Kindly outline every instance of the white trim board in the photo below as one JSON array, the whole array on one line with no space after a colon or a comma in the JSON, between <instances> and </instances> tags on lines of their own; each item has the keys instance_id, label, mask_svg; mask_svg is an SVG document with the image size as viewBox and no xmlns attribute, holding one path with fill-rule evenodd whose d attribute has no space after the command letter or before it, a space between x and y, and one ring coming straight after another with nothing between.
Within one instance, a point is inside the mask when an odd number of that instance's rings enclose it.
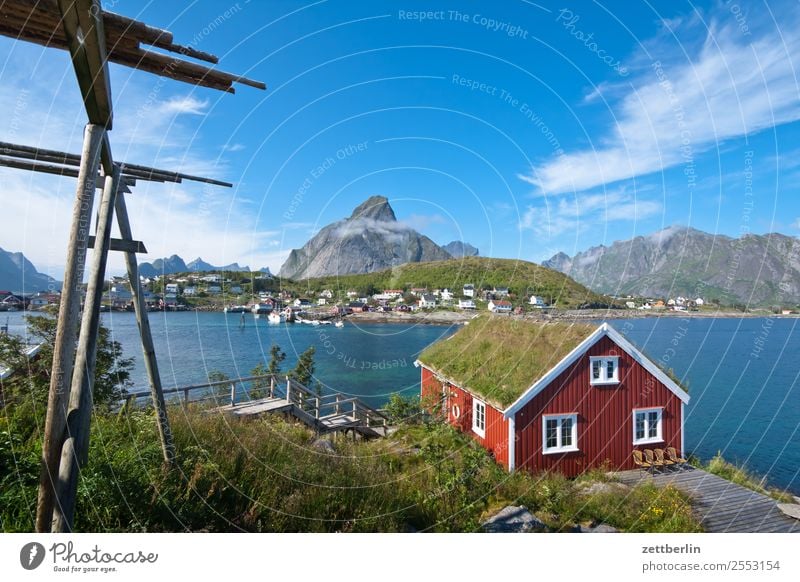
<instances>
[{"instance_id":1,"label":"white trim board","mask_svg":"<svg viewBox=\"0 0 800 582\"><path fill-rule=\"evenodd\" d=\"M564 371L575 362L600 340L604 337L608 337L620 348L628 354L680 399L683 404L687 404L690 398L688 394L670 378L655 364L611 326L604 322L591 334L549 371L537 381L503 412L503 416L507 419L512 417L523 407L548 386Z\"/></svg>"}]
</instances>

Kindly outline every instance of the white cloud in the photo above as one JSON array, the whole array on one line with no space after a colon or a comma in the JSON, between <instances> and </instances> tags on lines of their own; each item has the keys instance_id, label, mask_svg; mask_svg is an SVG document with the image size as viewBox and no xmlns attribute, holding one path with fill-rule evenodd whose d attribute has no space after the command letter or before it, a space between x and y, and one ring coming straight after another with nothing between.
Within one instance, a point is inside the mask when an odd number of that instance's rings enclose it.
<instances>
[{"instance_id":1,"label":"white cloud","mask_svg":"<svg viewBox=\"0 0 800 582\"><path fill-rule=\"evenodd\" d=\"M242 198L236 190L194 183L160 184L140 181L126 197L134 238L144 242L150 253L139 257L142 262L177 253L186 260L199 256L213 265L237 262L256 268L267 266L276 271L289 252L279 250L280 232L261 228L255 215L238 211ZM109 134L114 159L198 175L232 181L226 161L219 157L220 146L207 147L202 125L210 103L191 94L175 95L168 92L182 86L165 84L157 94L151 94L154 79L113 66L115 115L114 128ZM0 110L11 113L0 120L0 128L4 141L79 153L86 116L68 60L60 52L23 44L13 46L14 53L0 73ZM3 198L3 209L0 213L0 246L8 250L23 252L39 270L58 278L62 276L66 244L75 193L75 180L0 168L0 188ZM125 271L120 253L110 253L109 274ZM7 41L0 39L0 46L9 46Z\"/></svg>"},{"instance_id":2,"label":"white cloud","mask_svg":"<svg viewBox=\"0 0 800 582\"><path fill-rule=\"evenodd\" d=\"M519 223L520 229L533 231L539 237L554 238L565 233L585 231L590 228L606 225L607 223L625 221L637 221L659 214L663 209L662 203L656 200L642 199L629 192L624 187L613 191L597 193L583 193L570 198L559 198L546 205L532 205L527 208Z\"/></svg>"},{"instance_id":3,"label":"white cloud","mask_svg":"<svg viewBox=\"0 0 800 582\"><path fill-rule=\"evenodd\" d=\"M714 20L705 34L705 41L696 50L690 63L669 58L694 43L665 47L666 40L661 36L648 48L651 55L662 61L660 67L652 63L641 71L634 87L628 91L613 108L615 124L606 137L596 140L595 148L575 151L535 166L525 179L536 186L540 195L580 191L679 165L727 140L800 119L800 103L796 71L800 66L800 33L789 17L781 23L781 36L773 30L744 37L735 25L719 25ZM673 27L696 27L696 21L667 23ZM593 92L587 99L596 102L598 94ZM669 31L679 36L687 31Z\"/></svg>"}]
</instances>

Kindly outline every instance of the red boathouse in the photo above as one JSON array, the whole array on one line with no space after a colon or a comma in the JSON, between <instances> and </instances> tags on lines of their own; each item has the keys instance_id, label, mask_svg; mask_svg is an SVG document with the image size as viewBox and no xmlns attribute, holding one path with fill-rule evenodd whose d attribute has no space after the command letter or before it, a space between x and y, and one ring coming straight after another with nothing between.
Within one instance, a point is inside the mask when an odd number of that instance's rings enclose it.
<instances>
[{"instance_id":1,"label":"red boathouse","mask_svg":"<svg viewBox=\"0 0 800 582\"><path fill-rule=\"evenodd\" d=\"M606 322L597 327L576 323L533 323L497 317L480 317L452 336L427 348L415 363L421 367L421 395L424 406L437 408L450 424L470 435L508 469L553 470L572 476L607 463L614 469L633 469L632 452L636 449L674 447L683 455L683 415L690 396L664 371Z\"/></svg>"}]
</instances>

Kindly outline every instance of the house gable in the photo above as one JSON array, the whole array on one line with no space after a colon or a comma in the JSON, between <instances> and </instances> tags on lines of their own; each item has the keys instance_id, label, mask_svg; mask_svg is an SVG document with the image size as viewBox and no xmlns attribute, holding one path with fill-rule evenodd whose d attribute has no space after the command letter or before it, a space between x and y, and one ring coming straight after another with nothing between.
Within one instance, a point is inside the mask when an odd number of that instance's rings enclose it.
<instances>
[{"instance_id":1,"label":"house gable","mask_svg":"<svg viewBox=\"0 0 800 582\"><path fill-rule=\"evenodd\" d=\"M557 377L591 349L602 338L607 337L642 366L686 405L689 401L689 395L660 368L612 327L604 322L599 328L576 347L555 366L539 379L503 412L506 419L511 417L552 383Z\"/></svg>"}]
</instances>

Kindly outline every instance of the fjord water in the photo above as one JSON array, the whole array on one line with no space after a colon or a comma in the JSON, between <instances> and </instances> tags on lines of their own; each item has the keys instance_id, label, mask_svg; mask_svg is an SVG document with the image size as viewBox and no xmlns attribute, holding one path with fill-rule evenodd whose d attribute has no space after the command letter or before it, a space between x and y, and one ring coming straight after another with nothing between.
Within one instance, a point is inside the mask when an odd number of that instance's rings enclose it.
<instances>
[{"instance_id":1,"label":"fjord water","mask_svg":"<svg viewBox=\"0 0 800 582\"><path fill-rule=\"evenodd\" d=\"M706 460L720 451L726 459L744 464L759 475L767 475L770 484L800 493L800 319L683 317L618 319L608 322L664 367L671 368L688 388L692 399L686 410L686 450ZM206 382L208 373L217 370L233 376L247 376L258 363L268 361L270 347L275 342L288 354L283 369L291 369L297 358L310 344L316 346L316 378L328 389L363 398L369 405L381 407L392 393L418 394L420 373L412 364L424 346L450 335L455 328L444 326L385 324L354 324L352 319L342 328L293 324L272 326L247 314L243 328L238 314L184 312L150 314L161 374L165 387ZM134 315L129 313L105 313L102 320L123 347L126 355L136 358L133 378L136 388L143 389L147 386ZM23 331L22 316L9 313L11 332Z\"/></svg>"},{"instance_id":2,"label":"fjord water","mask_svg":"<svg viewBox=\"0 0 800 582\"><path fill-rule=\"evenodd\" d=\"M757 474L767 476L770 484L800 494L800 328L798 318L759 318L664 317L609 321L612 325L663 367L671 368L687 387L691 398L685 414L685 443L687 451L707 460L720 451L727 460L743 464Z\"/></svg>"}]
</instances>

